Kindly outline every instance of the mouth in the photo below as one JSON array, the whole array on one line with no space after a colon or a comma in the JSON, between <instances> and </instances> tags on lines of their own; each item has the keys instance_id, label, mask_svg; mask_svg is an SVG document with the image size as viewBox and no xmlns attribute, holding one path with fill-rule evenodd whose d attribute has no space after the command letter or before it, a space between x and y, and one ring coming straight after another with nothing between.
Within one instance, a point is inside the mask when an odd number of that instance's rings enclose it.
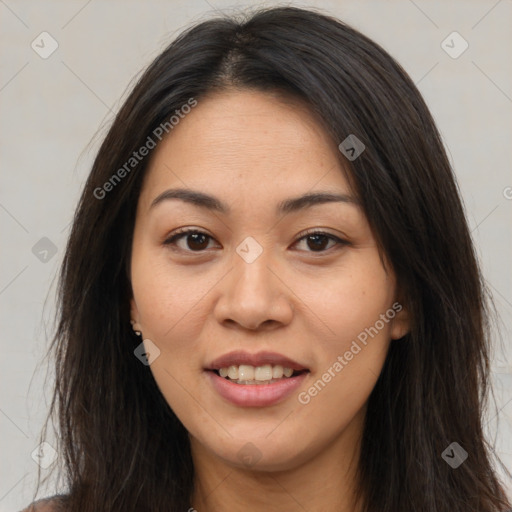
<instances>
[{"instance_id":1,"label":"mouth","mask_svg":"<svg viewBox=\"0 0 512 512\"><path fill-rule=\"evenodd\" d=\"M289 367L284 367L281 365L274 365L268 364L257 366L243 364L239 365L232 365L212 370L218 376L236 384L243 385L267 385L279 382L284 379L289 379L310 372L306 369L300 370L295 370Z\"/></svg>"},{"instance_id":2,"label":"mouth","mask_svg":"<svg viewBox=\"0 0 512 512\"><path fill-rule=\"evenodd\" d=\"M232 404L242 407L262 407L276 404L284 400L294 392L302 384L311 371L303 365L282 355L268 352L255 354L237 351L225 355L213 361L205 370L213 389L223 398Z\"/></svg>"}]
</instances>

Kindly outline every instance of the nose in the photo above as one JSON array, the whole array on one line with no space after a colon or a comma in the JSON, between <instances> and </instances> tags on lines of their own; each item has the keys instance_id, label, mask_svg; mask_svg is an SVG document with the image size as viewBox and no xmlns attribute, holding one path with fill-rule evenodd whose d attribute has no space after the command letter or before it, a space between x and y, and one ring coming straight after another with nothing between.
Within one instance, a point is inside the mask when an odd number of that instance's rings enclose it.
<instances>
[{"instance_id":1,"label":"nose","mask_svg":"<svg viewBox=\"0 0 512 512\"><path fill-rule=\"evenodd\" d=\"M219 296L214 309L214 314L218 322L231 327L238 326L248 330L274 329L290 323L293 316L293 293L279 274L278 265L273 265L268 251L264 250L262 254L255 260L249 263L235 253L233 259L233 269L219 284Z\"/></svg>"}]
</instances>

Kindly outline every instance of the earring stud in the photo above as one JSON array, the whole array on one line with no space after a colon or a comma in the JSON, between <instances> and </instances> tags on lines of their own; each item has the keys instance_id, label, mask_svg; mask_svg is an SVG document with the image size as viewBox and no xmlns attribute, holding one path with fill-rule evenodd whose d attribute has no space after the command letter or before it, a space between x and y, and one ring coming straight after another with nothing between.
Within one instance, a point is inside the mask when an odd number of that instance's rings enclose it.
<instances>
[{"instance_id":1,"label":"earring stud","mask_svg":"<svg viewBox=\"0 0 512 512\"><path fill-rule=\"evenodd\" d=\"M133 320L130 321L132 328L134 332L137 336L141 336L141 325Z\"/></svg>"}]
</instances>

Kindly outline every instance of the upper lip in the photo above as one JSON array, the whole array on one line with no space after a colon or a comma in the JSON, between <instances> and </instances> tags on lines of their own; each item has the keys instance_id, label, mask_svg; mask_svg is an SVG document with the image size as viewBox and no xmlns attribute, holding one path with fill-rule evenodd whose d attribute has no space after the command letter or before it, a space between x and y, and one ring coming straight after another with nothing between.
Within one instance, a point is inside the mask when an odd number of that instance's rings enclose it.
<instances>
[{"instance_id":1,"label":"upper lip","mask_svg":"<svg viewBox=\"0 0 512 512\"><path fill-rule=\"evenodd\" d=\"M230 352L219 357L212 361L206 368L208 370L217 370L228 367L232 365L242 365L240 364L250 365L255 367L267 364L274 365L279 365L299 371L308 369L305 366L283 355L272 352L260 352L252 354L241 350Z\"/></svg>"}]
</instances>

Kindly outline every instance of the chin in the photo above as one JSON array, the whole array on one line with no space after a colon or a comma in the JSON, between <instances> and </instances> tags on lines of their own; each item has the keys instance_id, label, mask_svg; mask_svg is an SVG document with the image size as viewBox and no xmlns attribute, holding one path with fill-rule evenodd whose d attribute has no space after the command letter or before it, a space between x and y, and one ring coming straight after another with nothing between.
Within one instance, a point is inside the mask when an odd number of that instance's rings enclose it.
<instances>
[{"instance_id":1,"label":"chin","mask_svg":"<svg viewBox=\"0 0 512 512\"><path fill-rule=\"evenodd\" d=\"M201 443L226 465L251 471L274 472L291 470L307 460L312 455L308 453L308 444L303 437L300 444L293 440L294 436L289 434L278 436L280 435L261 436L261 430L259 437L246 435L220 439L206 439ZM270 432L271 428L264 430Z\"/></svg>"}]
</instances>

